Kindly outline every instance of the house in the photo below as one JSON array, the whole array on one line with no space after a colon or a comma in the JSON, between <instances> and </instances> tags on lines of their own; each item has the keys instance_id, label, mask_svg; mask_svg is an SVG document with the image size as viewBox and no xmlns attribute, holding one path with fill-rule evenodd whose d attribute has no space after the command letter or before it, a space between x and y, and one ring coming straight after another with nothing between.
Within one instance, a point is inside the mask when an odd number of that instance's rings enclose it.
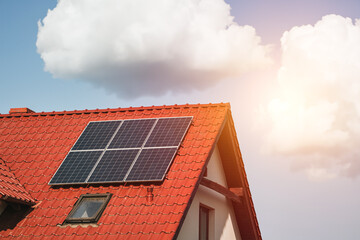
<instances>
[{"instance_id":1,"label":"house","mask_svg":"<svg viewBox=\"0 0 360 240\"><path fill-rule=\"evenodd\" d=\"M0 116L0 238L33 239L200 239L240 239L244 240L261 239L259 228L231 114L230 104L206 104L162 106L57 112L34 112L27 108L15 108ZM167 134L160 145L150 145L151 139L159 140L163 134ZM150 152L162 153L157 156ZM183 127L177 128L181 121ZM172 134L162 131L166 129Z\"/></svg>"}]
</instances>

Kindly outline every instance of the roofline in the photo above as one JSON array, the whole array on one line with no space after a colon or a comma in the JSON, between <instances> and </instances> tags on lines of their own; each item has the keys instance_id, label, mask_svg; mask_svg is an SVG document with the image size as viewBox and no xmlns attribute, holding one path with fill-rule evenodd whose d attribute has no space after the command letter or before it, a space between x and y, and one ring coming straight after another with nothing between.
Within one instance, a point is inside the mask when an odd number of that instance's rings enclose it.
<instances>
[{"instance_id":1,"label":"roofline","mask_svg":"<svg viewBox=\"0 0 360 240\"><path fill-rule=\"evenodd\" d=\"M227 121L228 115L229 114L225 113L224 121L222 123L219 130L214 142L213 146L211 148L206 159L204 166L198 179L197 180L196 184L188 202L178 226L173 238L174 240L177 239L178 235L179 234L186 217L189 210L191 206L193 200L197 192L200 185L202 179L206 171L206 167L208 164L220 138L222 131L223 130L225 126ZM229 103L227 104L228 110L230 110L230 105Z\"/></svg>"},{"instance_id":2,"label":"roofline","mask_svg":"<svg viewBox=\"0 0 360 240\"><path fill-rule=\"evenodd\" d=\"M229 109L228 115L229 115L227 119L229 124L231 141L232 141L235 146L234 148L235 152L236 158L240 159L240 161L236 161L237 163L235 167L234 165L234 170L236 169L240 176L243 182L244 194L244 203L246 206L246 210L247 210L250 217L250 219L252 230L252 239L254 239L261 240L262 238L254 206L251 193L250 188L245 170L244 162L242 156L237 136L235 129L234 122L231 114L231 110ZM233 205L236 204L233 201Z\"/></svg>"},{"instance_id":3,"label":"roofline","mask_svg":"<svg viewBox=\"0 0 360 240\"><path fill-rule=\"evenodd\" d=\"M243 164L241 167L239 164L243 163L242 155L241 154L240 149L235 130L234 124L231 113L230 104L228 104L228 110L225 115L224 120L220 128L216 137L213 145L207 157L206 162L198 179L187 205L174 236L173 239L176 240L181 229L196 193L197 193L199 186L204 175L206 167L217 145L225 127L228 122L231 130L231 140L236 147L235 151L236 157L242 161L234 166L241 178L244 182L244 201L246 205L246 208L250 217L252 232L252 239L262 240L262 238L256 214L254 207L248 182L245 170ZM242 230L239 224L237 224L239 230L241 235ZM233 207L235 207L233 200Z\"/></svg>"},{"instance_id":4,"label":"roofline","mask_svg":"<svg viewBox=\"0 0 360 240\"><path fill-rule=\"evenodd\" d=\"M226 103L220 102L222 103L196 104L184 104L180 105L176 104L174 105L170 105L154 106L156 105L148 106L133 107L123 108L119 107L119 108L96 109L88 110L89 109L81 110L63 111L41 112L16 113L6 114L0 114L0 118L24 117L35 116L52 116L59 115L88 114L93 113L124 112L128 112L150 110L156 110L176 108L186 108L209 107L213 107L222 106L230 108L230 103Z\"/></svg>"}]
</instances>

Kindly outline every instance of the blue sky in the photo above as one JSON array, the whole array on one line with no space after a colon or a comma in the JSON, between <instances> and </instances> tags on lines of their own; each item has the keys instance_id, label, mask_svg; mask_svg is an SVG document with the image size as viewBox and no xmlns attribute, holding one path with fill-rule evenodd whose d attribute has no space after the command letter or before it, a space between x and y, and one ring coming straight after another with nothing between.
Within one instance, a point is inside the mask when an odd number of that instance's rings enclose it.
<instances>
[{"instance_id":1,"label":"blue sky","mask_svg":"<svg viewBox=\"0 0 360 240\"><path fill-rule=\"evenodd\" d=\"M0 1L1 21L1 42L0 46L1 56L0 60L2 76L3 91L0 112L4 113L8 112L9 107L15 107L26 106L38 111L69 110L79 108L96 108L99 106L105 107L106 101L112 102L111 97L97 102L104 97L93 98L94 94L106 96L103 92L98 92L92 86L75 82L69 83L63 80L55 79L48 73L43 71L44 64L36 50L37 28L37 22L41 19L46 16L48 9L53 9L56 5L56 1ZM93 100L93 103L88 102Z\"/></svg>"},{"instance_id":2,"label":"blue sky","mask_svg":"<svg viewBox=\"0 0 360 240\"><path fill-rule=\"evenodd\" d=\"M5 113L9 111L9 107L16 107L27 106L38 111L69 110L76 109L113 107L135 105L164 104L156 99L147 99L131 101L119 99L115 96L84 82L76 81L69 82L61 79L54 79L49 72L43 72L44 64L36 50L37 22L46 16L48 9L52 9L58 4L56 0L14 1L8 1L2 0L0 4L0 27L1 31L0 58L3 91L0 104L0 112ZM313 24L323 16L332 13L339 14L345 17L355 18L359 17L360 5L357 0L337 1L323 0L314 2L309 0L303 1L283 1L279 0L268 2L257 0L249 2L245 1L227 1L232 8L231 13L240 25L250 25L254 27L264 43L279 47L279 41L283 32L296 25ZM181 103L190 102L196 102L200 100L195 94L183 96L179 99ZM168 103L176 103L177 99L173 101L169 98L165 98ZM230 101L225 96L219 100Z\"/></svg>"},{"instance_id":3,"label":"blue sky","mask_svg":"<svg viewBox=\"0 0 360 240\"><path fill-rule=\"evenodd\" d=\"M322 135L313 135L305 131L304 136L298 137L294 131L294 139L288 140L295 145L289 146L280 141L273 147L279 152L265 153L261 142L268 136L275 142L277 136L285 133L276 121L263 133L260 126L253 124L261 120L256 113L274 99L280 99L280 104L287 101L277 95L282 87L289 92L292 88L277 85L278 70L280 65L287 67L291 65L281 61L282 56L280 40L284 31L307 24L313 25L327 14L335 14L353 19L360 18L360 2L355 0L337 1L326 0L314 1L286 1L282 0L272 1L226 1L231 7L231 14L240 26L247 25L253 26L261 40L260 46L271 45L273 62L272 67L256 71L245 72L238 76L226 76L224 80L202 85L195 89L185 87L192 82L177 83L165 94L155 94L151 96L126 97L108 87L86 80L54 78L50 72L44 70L45 64L37 50L36 44L38 31L38 21L45 18L49 9L54 9L58 2L54 0L14 1L0 0L0 64L1 80L0 113L7 113L11 107L28 107L36 111L50 111L172 104L220 102L230 102L244 159L261 231L264 239L358 239L360 235L358 226L360 209L359 177L342 173L333 174L333 169L341 165L335 160L328 164L322 160L315 160L295 149L310 148L302 143L302 139L321 139L311 144L321 149L310 153L324 158L328 157L330 147L323 145L322 136L340 132L333 125ZM343 98L326 106L328 110L319 119L329 116L335 106L342 106ZM313 179L314 171L321 176L323 169L329 177ZM281 114L282 119L292 120L295 113L288 111L286 116ZM340 149L336 156L347 161ZM317 92L307 98L319 100ZM342 112L334 109L334 116L341 116ZM289 126L299 128L295 119ZM358 139L356 134L349 139L357 143ZM350 78L349 83L358 86L354 79ZM341 141L337 139L333 144L344 145ZM352 165L356 167L357 161L349 160ZM321 82L312 87L322 88ZM352 122L356 122L359 118L353 117ZM318 109L319 105L314 104L314 109ZM313 114L312 108L308 108L309 112ZM287 53L288 58L292 57L291 53ZM274 121L274 114L269 117ZM325 61L327 56L321 56Z\"/></svg>"}]
</instances>

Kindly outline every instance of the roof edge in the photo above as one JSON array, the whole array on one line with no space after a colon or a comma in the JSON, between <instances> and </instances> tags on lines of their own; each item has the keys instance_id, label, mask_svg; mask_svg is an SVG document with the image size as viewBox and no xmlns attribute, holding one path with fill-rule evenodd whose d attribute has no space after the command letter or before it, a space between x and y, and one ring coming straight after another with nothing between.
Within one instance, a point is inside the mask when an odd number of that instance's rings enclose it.
<instances>
[{"instance_id":1,"label":"roof edge","mask_svg":"<svg viewBox=\"0 0 360 240\"><path fill-rule=\"evenodd\" d=\"M214 151L220 138L222 132L225 126L228 119L227 113L226 111L224 118L224 119L219 129L213 145L208 153L208 155L204 164L201 172L199 178L198 178L193 191L189 200L187 204L179 224L174 235L173 240L177 239L179 232L180 234L181 229L191 205L200 185L200 183L206 171L206 167L211 158ZM230 103L226 103L227 108L228 106L228 112L230 109Z\"/></svg>"},{"instance_id":2,"label":"roof edge","mask_svg":"<svg viewBox=\"0 0 360 240\"><path fill-rule=\"evenodd\" d=\"M260 240L263 238L262 237L257 217L253 202L251 193L250 188L245 170L244 162L242 156L237 136L234 123L231 112L230 108L227 115L227 120L229 124L231 139L233 143L234 147L234 152L236 156L240 161L236 165L238 166L234 166L234 170L236 169L242 179L244 185L243 186L245 191L244 202L250 218L252 229L253 235L253 239L257 239Z\"/></svg>"},{"instance_id":3,"label":"roof edge","mask_svg":"<svg viewBox=\"0 0 360 240\"><path fill-rule=\"evenodd\" d=\"M89 109L79 110L63 111L41 112L14 113L8 114L1 114L0 112L0 118L25 117L32 116L33 116L64 115L64 114L68 115L79 114L100 113L115 112L138 111L151 110L158 109L185 108L209 107L214 107L221 106L230 108L230 103L226 102L227 103L220 102L222 103L195 104L188 104L177 105L179 104L171 105L154 106L156 105L149 106L131 107L123 108L119 107L119 108L96 109L88 110Z\"/></svg>"},{"instance_id":4,"label":"roof edge","mask_svg":"<svg viewBox=\"0 0 360 240\"><path fill-rule=\"evenodd\" d=\"M32 206L36 205L36 204L35 200L25 200L9 196L0 194L2 195L0 199L1 199L8 202L16 203Z\"/></svg>"}]
</instances>

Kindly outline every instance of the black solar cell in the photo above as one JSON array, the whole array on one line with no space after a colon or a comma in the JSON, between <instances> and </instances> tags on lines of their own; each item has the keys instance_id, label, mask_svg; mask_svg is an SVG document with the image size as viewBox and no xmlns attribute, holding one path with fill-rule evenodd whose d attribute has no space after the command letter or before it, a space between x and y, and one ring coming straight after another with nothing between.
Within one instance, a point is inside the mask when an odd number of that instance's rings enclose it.
<instances>
[{"instance_id":1,"label":"black solar cell","mask_svg":"<svg viewBox=\"0 0 360 240\"><path fill-rule=\"evenodd\" d=\"M173 146L178 146L184 135L191 121L192 117L185 117L183 118L165 118L159 119L145 146L146 147L152 147Z\"/></svg>"},{"instance_id":2,"label":"black solar cell","mask_svg":"<svg viewBox=\"0 0 360 240\"><path fill-rule=\"evenodd\" d=\"M107 121L105 122L90 122L76 143L72 149L73 150L79 150L100 149L104 149L113 135L115 131L118 127L121 122L122 121Z\"/></svg>"},{"instance_id":3,"label":"black solar cell","mask_svg":"<svg viewBox=\"0 0 360 240\"><path fill-rule=\"evenodd\" d=\"M139 156L125 181L159 181L163 179L168 168L178 148L158 148L156 149L143 149Z\"/></svg>"},{"instance_id":4,"label":"black solar cell","mask_svg":"<svg viewBox=\"0 0 360 240\"><path fill-rule=\"evenodd\" d=\"M58 170L52 179L51 178L50 184L69 183L84 183L94 165L101 155L102 151L87 151L83 152L70 152L67 156Z\"/></svg>"},{"instance_id":5,"label":"black solar cell","mask_svg":"<svg viewBox=\"0 0 360 240\"><path fill-rule=\"evenodd\" d=\"M137 149L138 150L120 150L106 151L101 160L95 169L88 181L89 182L122 182L126 174L134 160L137 154L141 150Z\"/></svg>"},{"instance_id":6,"label":"black solar cell","mask_svg":"<svg viewBox=\"0 0 360 240\"><path fill-rule=\"evenodd\" d=\"M124 121L108 148L132 148L141 147L143 144L146 138L153 126L156 120L157 119L145 119L143 120L134 120Z\"/></svg>"}]
</instances>

